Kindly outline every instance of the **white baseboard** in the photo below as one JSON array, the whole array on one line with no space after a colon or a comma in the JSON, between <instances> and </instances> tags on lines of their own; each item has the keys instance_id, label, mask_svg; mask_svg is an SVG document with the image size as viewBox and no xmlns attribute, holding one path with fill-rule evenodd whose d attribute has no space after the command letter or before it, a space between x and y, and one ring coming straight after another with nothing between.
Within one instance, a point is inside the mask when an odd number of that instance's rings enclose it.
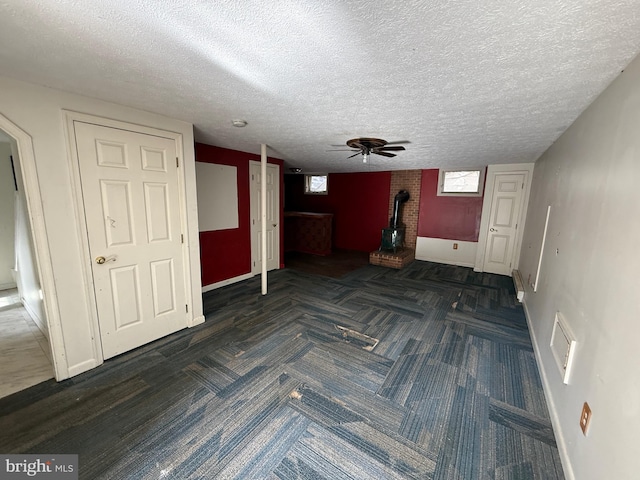
<instances>
[{"instance_id":1,"label":"white baseboard","mask_svg":"<svg viewBox=\"0 0 640 480\"><path fill-rule=\"evenodd\" d=\"M419 260L474 268L475 262L477 247L477 242L473 242L454 240L424 237L417 237L415 259ZM454 244L457 244L458 249L454 249Z\"/></svg>"},{"instance_id":2,"label":"white baseboard","mask_svg":"<svg viewBox=\"0 0 640 480\"><path fill-rule=\"evenodd\" d=\"M4 283L0 284L0 291L5 290L17 288L17 286L15 282L11 282L7 283Z\"/></svg>"},{"instance_id":3,"label":"white baseboard","mask_svg":"<svg viewBox=\"0 0 640 480\"><path fill-rule=\"evenodd\" d=\"M202 294L212 290L228 285L242 281L253 277L254 276L251 272L247 274L245 274L208 285L202 287Z\"/></svg>"},{"instance_id":4,"label":"white baseboard","mask_svg":"<svg viewBox=\"0 0 640 480\"><path fill-rule=\"evenodd\" d=\"M28 302L26 302L22 298L22 304L25 309L31 318L38 327L47 340L49 340L49 334L48 327L43 319L40 318L37 313Z\"/></svg>"},{"instance_id":5,"label":"white baseboard","mask_svg":"<svg viewBox=\"0 0 640 480\"><path fill-rule=\"evenodd\" d=\"M526 294L522 302L525 316L533 346L535 356L543 386L543 390L545 394L545 398L551 421L558 451L563 468L566 480L575 480L575 478L570 459L569 459L565 441L559 426L560 424L558 414L550 394L549 382L546 371L542 368L542 364L540 349L533 328L526 302Z\"/></svg>"},{"instance_id":6,"label":"white baseboard","mask_svg":"<svg viewBox=\"0 0 640 480\"><path fill-rule=\"evenodd\" d=\"M95 359L90 359L75 365L68 367L68 377L70 378L90 370L102 364L102 362L99 362ZM57 381L63 380L57 378Z\"/></svg>"},{"instance_id":7,"label":"white baseboard","mask_svg":"<svg viewBox=\"0 0 640 480\"><path fill-rule=\"evenodd\" d=\"M188 326L190 328L201 324L204 323L205 319L204 315L200 315L200 316L193 318L190 322Z\"/></svg>"}]
</instances>

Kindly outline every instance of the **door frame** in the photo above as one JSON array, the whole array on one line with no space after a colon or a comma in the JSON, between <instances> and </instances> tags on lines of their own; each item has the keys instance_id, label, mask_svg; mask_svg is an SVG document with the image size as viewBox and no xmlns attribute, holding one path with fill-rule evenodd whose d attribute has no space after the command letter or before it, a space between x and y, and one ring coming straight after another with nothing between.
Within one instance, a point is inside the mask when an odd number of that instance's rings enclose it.
<instances>
[{"instance_id":1,"label":"door frame","mask_svg":"<svg viewBox=\"0 0 640 480\"><path fill-rule=\"evenodd\" d=\"M532 180L534 165L533 163L524 163L520 164L511 164L489 165L487 168L479 234L475 262L474 271L483 273L485 252L488 238L491 209L493 202L493 192L497 174L525 174L525 183L519 211L519 217L517 221L518 226L511 259L512 266L512 270L518 269L523 235L525 224Z\"/></svg>"},{"instance_id":2,"label":"door frame","mask_svg":"<svg viewBox=\"0 0 640 480\"><path fill-rule=\"evenodd\" d=\"M42 298L45 320L48 330L54 373L57 380L69 378L59 308L58 308L56 288L51 259L48 247L49 243L42 205L40 189L35 160L35 155L31 136L0 113L0 128L16 141L18 159L22 175L22 183L21 187L25 190L26 204L34 250L34 258L43 298Z\"/></svg>"},{"instance_id":3,"label":"door frame","mask_svg":"<svg viewBox=\"0 0 640 480\"><path fill-rule=\"evenodd\" d=\"M92 263L90 255L88 233L86 222L81 180L79 159L76 146L76 138L74 126L75 121L171 139L176 142L176 154L178 158L178 187L180 206L180 226L185 239L182 245L183 265L183 279L185 287L185 300L188 306L188 312L185 312L185 327L191 327L204 320L193 317L194 307L192 298L191 267L189 251L186 190L185 184L184 155L182 134L169 131L77 112L63 110L65 134L69 154L67 158L71 177L73 204L77 235L80 240L81 253L84 260L81 264L83 280L85 287L83 293L89 307L89 324L93 341L94 367L102 364L104 360L100 332L99 319L95 296Z\"/></svg>"}]
</instances>

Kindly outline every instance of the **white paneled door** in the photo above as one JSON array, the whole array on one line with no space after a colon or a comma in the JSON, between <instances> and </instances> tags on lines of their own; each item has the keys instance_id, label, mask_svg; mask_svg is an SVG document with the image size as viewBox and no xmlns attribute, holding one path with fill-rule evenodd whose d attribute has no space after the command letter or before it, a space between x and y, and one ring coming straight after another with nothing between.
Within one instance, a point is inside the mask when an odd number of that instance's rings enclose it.
<instances>
[{"instance_id":1,"label":"white paneled door","mask_svg":"<svg viewBox=\"0 0 640 480\"><path fill-rule=\"evenodd\" d=\"M176 140L167 138L76 121L74 125L95 293L101 340L104 359L109 358L174 332L187 326L178 170L176 156Z\"/></svg>"},{"instance_id":2,"label":"white paneled door","mask_svg":"<svg viewBox=\"0 0 640 480\"><path fill-rule=\"evenodd\" d=\"M504 275L511 275L514 249L516 242L518 224L525 183L525 174L496 173L492 195L492 199L484 260L483 271Z\"/></svg>"},{"instance_id":3,"label":"white paneled door","mask_svg":"<svg viewBox=\"0 0 640 480\"><path fill-rule=\"evenodd\" d=\"M280 189L279 176L279 165L267 164L266 183L267 223L266 227L267 247L266 263L268 271L279 268L280 258L280 234L279 221L280 217L279 202ZM252 265L252 274L257 274L261 272L261 264L262 260L261 245L262 234L261 225L261 197L260 193L261 183L261 166L259 162L250 161L250 197L251 219Z\"/></svg>"}]
</instances>

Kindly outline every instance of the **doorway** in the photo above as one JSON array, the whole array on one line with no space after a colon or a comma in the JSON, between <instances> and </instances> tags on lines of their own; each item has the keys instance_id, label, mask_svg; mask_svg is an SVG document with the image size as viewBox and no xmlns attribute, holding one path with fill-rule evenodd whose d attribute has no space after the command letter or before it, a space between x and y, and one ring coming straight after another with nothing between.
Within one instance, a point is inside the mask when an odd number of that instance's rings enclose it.
<instances>
[{"instance_id":1,"label":"doorway","mask_svg":"<svg viewBox=\"0 0 640 480\"><path fill-rule=\"evenodd\" d=\"M4 131L0 129L0 362L3 367L3 374L0 383L0 398L24 389L54 377L48 327L42 296L39 271L33 247L31 221L26 202L26 197L17 143L15 139Z\"/></svg>"}]
</instances>

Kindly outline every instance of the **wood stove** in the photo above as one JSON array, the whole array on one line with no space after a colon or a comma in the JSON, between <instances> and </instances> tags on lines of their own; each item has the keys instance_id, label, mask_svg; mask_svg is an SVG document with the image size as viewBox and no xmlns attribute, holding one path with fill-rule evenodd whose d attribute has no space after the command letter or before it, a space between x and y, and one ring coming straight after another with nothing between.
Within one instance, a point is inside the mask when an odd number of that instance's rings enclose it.
<instances>
[{"instance_id":1,"label":"wood stove","mask_svg":"<svg viewBox=\"0 0 640 480\"><path fill-rule=\"evenodd\" d=\"M392 250L395 254L398 248L404 247L404 243L405 227L400 227L394 228L391 227L382 229L382 234L381 245L379 249L381 251L388 251Z\"/></svg>"},{"instance_id":2,"label":"wood stove","mask_svg":"<svg viewBox=\"0 0 640 480\"><path fill-rule=\"evenodd\" d=\"M382 230L382 236L379 251L392 251L396 253L398 249L404 247L405 227L404 225L400 223L400 206L410 198L408 191L404 190L400 190L394 198L394 203L393 214L390 220L389 227Z\"/></svg>"}]
</instances>

